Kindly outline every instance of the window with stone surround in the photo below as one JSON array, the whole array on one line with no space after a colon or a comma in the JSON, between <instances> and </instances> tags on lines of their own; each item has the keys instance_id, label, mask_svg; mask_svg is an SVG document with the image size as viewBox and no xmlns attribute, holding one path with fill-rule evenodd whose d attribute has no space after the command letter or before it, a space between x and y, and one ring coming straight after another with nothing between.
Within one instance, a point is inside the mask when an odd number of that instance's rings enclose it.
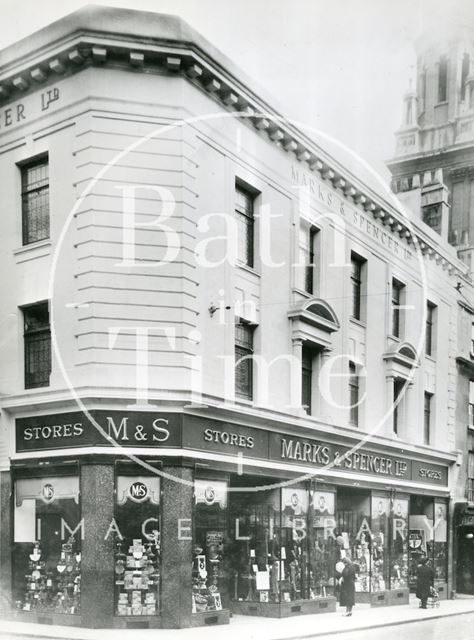
<instances>
[{"instance_id":1,"label":"window with stone surround","mask_svg":"<svg viewBox=\"0 0 474 640\"><path fill-rule=\"evenodd\" d=\"M22 222L22 234L23 246L50 238L49 186L49 166L47 157L43 157L31 162L24 164L20 167L21 171Z\"/></svg>"},{"instance_id":2,"label":"window with stone surround","mask_svg":"<svg viewBox=\"0 0 474 640\"><path fill-rule=\"evenodd\" d=\"M248 188L243 186L240 182L235 185L235 212L237 224L237 259L246 266L254 268L254 209L255 193Z\"/></svg>"},{"instance_id":3,"label":"window with stone surround","mask_svg":"<svg viewBox=\"0 0 474 640\"><path fill-rule=\"evenodd\" d=\"M24 326L24 357L25 379L25 389L49 386L51 368L51 336L48 303L43 302L23 308Z\"/></svg>"}]
</instances>

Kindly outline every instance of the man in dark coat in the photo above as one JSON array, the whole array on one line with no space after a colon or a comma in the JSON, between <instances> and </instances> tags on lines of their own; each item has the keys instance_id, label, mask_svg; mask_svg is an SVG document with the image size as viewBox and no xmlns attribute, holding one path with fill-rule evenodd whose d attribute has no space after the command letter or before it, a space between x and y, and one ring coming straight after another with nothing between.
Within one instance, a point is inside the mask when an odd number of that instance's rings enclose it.
<instances>
[{"instance_id":1,"label":"man in dark coat","mask_svg":"<svg viewBox=\"0 0 474 640\"><path fill-rule=\"evenodd\" d=\"M340 605L346 607L346 611L345 616L352 616L352 609L355 603L355 587L356 567L346 556L342 560L345 566L342 572L340 588Z\"/></svg>"},{"instance_id":2,"label":"man in dark coat","mask_svg":"<svg viewBox=\"0 0 474 640\"><path fill-rule=\"evenodd\" d=\"M429 559L423 556L417 569L417 580L416 597L420 599L420 608L426 609L428 597L430 596L430 590L434 583L434 571L427 563Z\"/></svg>"}]
</instances>

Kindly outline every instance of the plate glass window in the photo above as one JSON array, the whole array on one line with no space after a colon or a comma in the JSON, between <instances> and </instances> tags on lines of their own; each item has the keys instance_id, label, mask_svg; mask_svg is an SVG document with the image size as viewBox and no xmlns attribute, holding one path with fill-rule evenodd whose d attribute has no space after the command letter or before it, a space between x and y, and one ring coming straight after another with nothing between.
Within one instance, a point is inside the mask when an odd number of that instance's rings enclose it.
<instances>
[{"instance_id":1,"label":"plate glass window","mask_svg":"<svg viewBox=\"0 0 474 640\"><path fill-rule=\"evenodd\" d=\"M79 614L81 602L81 541L83 532L79 499L79 475L68 476L28 477L16 479L14 485L14 538L12 571L13 569L13 590L16 608L24 612L71 614Z\"/></svg>"},{"instance_id":2,"label":"plate glass window","mask_svg":"<svg viewBox=\"0 0 474 640\"><path fill-rule=\"evenodd\" d=\"M120 536L116 531L114 540L115 548L115 610L117 616L151 616L158 615L160 610L161 562L160 477L144 474L142 469L133 470L131 465L121 464L116 479L116 493L115 520Z\"/></svg>"},{"instance_id":3,"label":"plate glass window","mask_svg":"<svg viewBox=\"0 0 474 640\"><path fill-rule=\"evenodd\" d=\"M237 257L240 262L250 267L254 267L254 195L239 185L235 186L235 211L238 229L237 234Z\"/></svg>"},{"instance_id":4,"label":"plate glass window","mask_svg":"<svg viewBox=\"0 0 474 640\"><path fill-rule=\"evenodd\" d=\"M48 159L43 159L27 164L21 167L22 210L22 227L23 245L26 245L50 238L49 193L49 168Z\"/></svg>"},{"instance_id":5,"label":"plate glass window","mask_svg":"<svg viewBox=\"0 0 474 640\"><path fill-rule=\"evenodd\" d=\"M24 345L25 367L25 388L32 388L48 386L49 384L51 369L51 338L49 316L48 303L44 302L23 309L24 323Z\"/></svg>"}]
</instances>

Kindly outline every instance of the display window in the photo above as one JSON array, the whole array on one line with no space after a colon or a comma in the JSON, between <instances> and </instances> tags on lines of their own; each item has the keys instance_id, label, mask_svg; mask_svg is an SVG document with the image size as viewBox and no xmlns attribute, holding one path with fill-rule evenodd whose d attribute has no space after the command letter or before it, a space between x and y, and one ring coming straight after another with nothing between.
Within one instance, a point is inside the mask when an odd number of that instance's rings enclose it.
<instances>
[{"instance_id":1,"label":"display window","mask_svg":"<svg viewBox=\"0 0 474 640\"><path fill-rule=\"evenodd\" d=\"M428 496L412 496L410 502L409 529L410 577L410 585L411 589L416 589L416 574L419 561L422 556L427 556L435 573L435 579L443 582L447 580L447 516L448 504L446 500L433 498Z\"/></svg>"},{"instance_id":2,"label":"display window","mask_svg":"<svg viewBox=\"0 0 474 640\"><path fill-rule=\"evenodd\" d=\"M160 530L160 478L156 475L137 474L125 465L118 468L116 476L116 499L114 521L112 528L115 538L115 611L117 616L157 616L160 612L161 543Z\"/></svg>"},{"instance_id":3,"label":"display window","mask_svg":"<svg viewBox=\"0 0 474 640\"><path fill-rule=\"evenodd\" d=\"M433 566L435 573L435 579L443 582L447 581L447 521L448 505L446 500L435 500L434 507L434 534L433 557Z\"/></svg>"},{"instance_id":4,"label":"display window","mask_svg":"<svg viewBox=\"0 0 474 640\"><path fill-rule=\"evenodd\" d=\"M310 589L309 578L310 565L309 560L308 537L308 517L309 495L308 489L302 485L293 485L281 488L281 525L280 530L277 534L280 544L280 564L279 568L280 580L279 588L282 600L288 602L308 598Z\"/></svg>"},{"instance_id":5,"label":"display window","mask_svg":"<svg viewBox=\"0 0 474 640\"><path fill-rule=\"evenodd\" d=\"M408 587L408 519L409 501L407 497L397 496L393 499L390 544L390 585L391 589L399 589Z\"/></svg>"},{"instance_id":6,"label":"display window","mask_svg":"<svg viewBox=\"0 0 474 640\"><path fill-rule=\"evenodd\" d=\"M370 552L371 580L370 590L373 592L382 592L389 588L389 534L391 505L389 495L381 493L373 493L371 499L371 536L368 536Z\"/></svg>"},{"instance_id":7,"label":"display window","mask_svg":"<svg viewBox=\"0 0 474 640\"><path fill-rule=\"evenodd\" d=\"M14 539L12 565L13 575L13 589L16 606L18 610L67 614L80 614L81 574L81 544L83 532L79 500L79 475L59 476L24 478L17 478L14 483Z\"/></svg>"},{"instance_id":8,"label":"display window","mask_svg":"<svg viewBox=\"0 0 474 640\"><path fill-rule=\"evenodd\" d=\"M336 540L338 551L338 561L347 555L357 566L357 574L355 584L355 592L370 592L371 552L372 537L371 528L371 502L370 491L361 491L343 488L337 488L337 508L336 515L337 525Z\"/></svg>"},{"instance_id":9,"label":"display window","mask_svg":"<svg viewBox=\"0 0 474 640\"><path fill-rule=\"evenodd\" d=\"M227 499L228 485L226 481L207 479L196 479L194 490L195 503L194 512L192 582L192 613L220 610L229 606L228 565L229 560L230 546L227 534Z\"/></svg>"},{"instance_id":10,"label":"display window","mask_svg":"<svg viewBox=\"0 0 474 640\"><path fill-rule=\"evenodd\" d=\"M334 535L335 523L335 513L336 495L335 491L324 490L318 488L311 491L309 527L309 556L310 560L309 575L309 599L334 595L335 591L335 572L334 568L337 561L336 544Z\"/></svg>"},{"instance_id":11,"label":"display window","mask_svg":"<svg viewBox=\"0 0 474 640\"><path fill-rule=\"evenodd\" d=\"M232 599L250 602L272 602L289 601L297 588L297 577L293 569L293 575L289 569L294 556L291 549L282 544L281 533L281 490L277 488L252 490L253 487L240 486L238 492L233 485L234 491L230 494L229 519L232 548L230 559L230 570L232 578ZM259 479L259 486L272 486L276 481ZM285 523L289 524L290 513Z\"/></svg>"}]
</instances>

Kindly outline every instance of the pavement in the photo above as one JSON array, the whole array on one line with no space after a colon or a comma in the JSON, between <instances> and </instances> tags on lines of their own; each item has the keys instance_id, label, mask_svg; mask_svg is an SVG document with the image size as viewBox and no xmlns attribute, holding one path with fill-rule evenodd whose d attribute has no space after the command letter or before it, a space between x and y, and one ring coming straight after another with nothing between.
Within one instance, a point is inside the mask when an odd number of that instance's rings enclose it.
<instances>
[{"instance_id":1,"label":"pavement","mask_svg":"<svg viewBox=\"0 0 474 640\"><path fill-rule=\"evenodd\" d=\"M223 634L227 640L254 640L295 640L330 635L338 636L345 633L382 627L408 624L431 619L470 615L474 618L474 596L464 596L458 594L455 600L442 600L439 608L420 609L418 600L412 596L408 605L373 607L366 605L355 605L352 617L344 617L342 608L338 607L337 612L278 619L236 615L232 617L229 625L171 630L143 629L90 629L60 626L42 625L11 621L2 621L0 627L0 640L7 638L46 638L56 640L134 640L138 637L142 640L151 640L158 636L160 640L195 640L202 637L208 640L222 640Z\"/></svg>"}]
</instances>

